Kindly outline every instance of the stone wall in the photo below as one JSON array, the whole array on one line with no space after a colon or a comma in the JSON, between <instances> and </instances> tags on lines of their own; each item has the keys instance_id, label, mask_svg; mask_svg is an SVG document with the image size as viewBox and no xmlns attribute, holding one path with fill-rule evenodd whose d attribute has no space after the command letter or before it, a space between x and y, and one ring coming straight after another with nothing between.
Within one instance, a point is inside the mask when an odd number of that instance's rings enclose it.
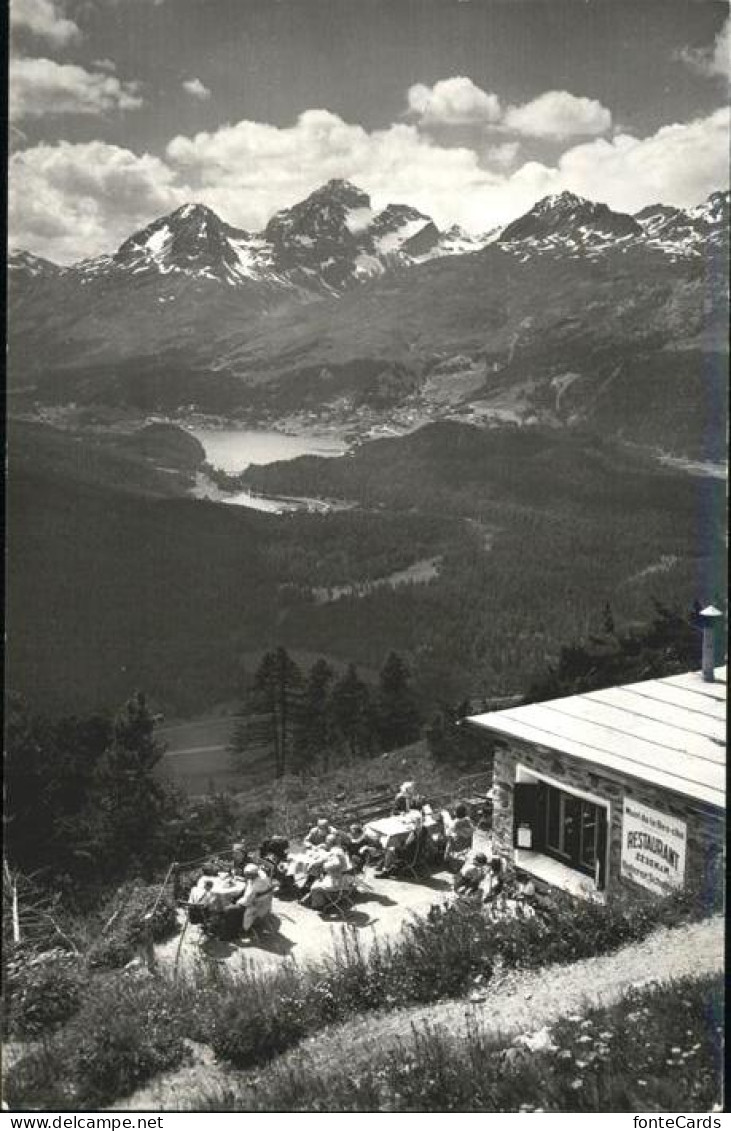
<instances>
[{"instance_id":1,"label":"stone wall","mask_svg":"<svg viewBox=\"0 0 731 1131\"><path fill-rule=\"evenodd\" d=\"M511 739L509 744L496 749L494 759L494 785L493 833L496 846L507 859L513 859L513 793L517 763L577 790L610 802L608 889L616 890L619 885L635 886L620 876L623 808L624 796L686 822L687 834L685 883L704 883L720 865L725 836L725 813L673 792L571 756L561 755L549 749Z\"/></svg>"}]
</instances>

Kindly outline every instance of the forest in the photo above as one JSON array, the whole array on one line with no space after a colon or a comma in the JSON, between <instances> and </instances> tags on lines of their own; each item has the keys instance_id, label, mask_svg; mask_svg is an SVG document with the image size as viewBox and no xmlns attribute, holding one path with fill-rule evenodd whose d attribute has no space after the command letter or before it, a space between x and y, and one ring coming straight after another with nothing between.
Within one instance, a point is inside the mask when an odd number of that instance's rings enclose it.
<instances>
[{"instance_id":1,"label":"forest","mask_svg":"<svg viewBox=\"0 0 731 1131\"><path fill-rule=\"evenodd\" d=\"M694 599L720 601L724 592L723 483L667 469L596 437L564 437L548 432L482 431L464 424L431 425L405 438L372 442L338 461L309 457L249 472L251 486L271 491L348 498L356 507L327 514L270 515L184 498L166 498L114 486L111 474L97 483L75 479L66 463L17 459L8 488L8 686L33 704L56 713L107 708L143 686L154 708L183 718L240 699L264 653L281 645L304 665L321 656L338 671L353 663L371 684L391 650L407 661L420 707L524 692L533 678L558 658L562 644L584 641L600 624L601 607L610 600L619 629L646 622L655 598L666 605L688 609ZM410 584L368 586L423 559L439 559L437 576ZM322 590L348 582L359 587L332 600L317 599Z\"/></svg>"}]
</instances>

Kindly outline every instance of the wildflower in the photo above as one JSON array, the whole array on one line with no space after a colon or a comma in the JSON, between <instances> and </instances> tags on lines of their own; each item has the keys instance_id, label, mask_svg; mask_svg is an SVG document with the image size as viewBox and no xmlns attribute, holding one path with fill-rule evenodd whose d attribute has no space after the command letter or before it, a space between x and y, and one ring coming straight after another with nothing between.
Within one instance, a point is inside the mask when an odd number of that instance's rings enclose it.
<instances>
[{"instance_id":1,"label":"wildflower","mask_svg":"<svg viewBox=\"0 0 731 1131\"><path fill-rule=\"evenodd\" d=\"M580 1060L576 1060L575 1064L578 1069L582 1069L588 1066L588 1062L586 1061Z\"/></svg>"},{"instance_id":2,"label":"wildflower","mask_svg":"<svg viewBox=\"0 0 731 1131\"><path fill-rule=\"evenodd\" d=\"M573 1055L571 1051L567 1049L563 1049L558 1054L558 1059L572 1059Z\"/></svg>"},{"instance_id":3,"label":"wildflower","mask_svg":"<svg viewBox=\"0 0 731 1131\"><path fill-rule=\"evenodd\" d=\"M647 1081L643 1079L637 1079L637 1084L642 1087L648 1086L647 1085Z\"/></svg>"},{"instance_id":4,"label":"wildflower","mask_svg":"<svg viewBox=\"0 0 731 1131\"><path fill-rule=\"evenodd\" d=\"M589 1035L585 1034L577 1038L577 1043L587 1044L591 1042L593 1038Z\"/></svg>"},{"instance_id":5,"label":"wildflower","mask_svg":"<svg viewBox=\"0 0 731 1131\"><path fill-rule=\"evenodd\" d=\"M677 1046L675 1046L671 1048L671 1053L675 1054L679 1054L682 1050Z\"/></svg>"},{"instance_id":6,"label":"wildflower","mask_svg":"<svg viewBox=\"0 0 731 1131\"><path fill-rule=\"evenodd\" d=\"M572 1090L577 1090L583 1087L583 1081L577 1078L572 1082L570 1086Z\"/></svg>"}]
</instances>

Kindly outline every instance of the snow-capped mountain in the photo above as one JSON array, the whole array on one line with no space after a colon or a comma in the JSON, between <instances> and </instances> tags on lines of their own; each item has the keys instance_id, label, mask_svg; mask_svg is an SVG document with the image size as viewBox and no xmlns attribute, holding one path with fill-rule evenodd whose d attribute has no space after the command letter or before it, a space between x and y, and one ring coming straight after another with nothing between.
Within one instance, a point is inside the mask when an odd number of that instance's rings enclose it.
<instances>
[{"instance_id":1,"label":"snow-capped mountain","mask_svg":"<svg viewBox=\"0 0 731 1131\"><path fill-rule=\"evenodd\" d=\"M708 245L723 240L728 232L729 212L729 192L714 192L703 203L686 210L660 204L648 206L636 214L635 218L642 227L647 245L674 256L696 257L704 255Z\"/></svg>"},{"instance_id":2,"label":"snow-capped mountain","mask_svg":"<svg viewBox=\"0 0 731 1131\"><path fill-rule=\"evenodd\" d=\"M606 204L590 201L568 192L550 195L537 202L526 214L504 228L498 238L500 245L528 257L532 253L557 252L577 255L594 254L642 236L642 228L630 215L612 211Z\"/></svg>"},{"instance_id":3,"label":"snow-capped mountain","mask_svg":"<svg viewBox=\"0 0 731 1131\"><path fill-rule=\"evenodd\" d=\"M397 267L407 267L429 259L481 250L491 239L468 235L456 227L441 233L431 218L411 206L391 203L381 211L374 211L369 195L345 180L331 180L304 200L273 215L261 233L253 233L230 226L206 205L190 202L131 235L114 253L85 260L63 270L74 275L85 287L94 280L157 277L224 283L233 287L254 282L268 287L338 293L362 280ZM28 275L37 273L40 259L22 251L13 265L19 270L25 265Z\"/></svg>"},{"instance_id":4,"label":"snow-capped mountain","mask_svg":"<svg viewBox=\"0 0 731 1131\"><path fill-rule=\"evenodd\" d=\"M698 257L711 244L725 239L728 226L729 192L715 192L703 203L686 211L657 203L631 216L568 192L545 197L516 221L475 236L455 226L442 232L429 216L408 205L394 204L375 212L369 195L345 180L331 180L298 204L275 213L261 232L253 233L229 225L205 204L188 203L130 236L115 252L62 268L22 250L9 258L13 280L64 277L87 287L97 281L187 281L251 288L252 284L273 296L279 291L322 294L341 293L363 280L437 259L480 252L493 243L523 263L538 255L594 259L608 253L639 248L678 257Z\"/></svg>"},{"instance_id":5,"label":"snow-capped mountain","mask_svg":"<svg viewBox=\"0 0 731 1131\"><path fill-rule=\"evenodd\" d=\"M65 269L46 259L35 255L25 250L18 250L9 252L7 266L11 280L16 274L31 278L55 278L62 274Z\"/></svg>"}]
</instances>

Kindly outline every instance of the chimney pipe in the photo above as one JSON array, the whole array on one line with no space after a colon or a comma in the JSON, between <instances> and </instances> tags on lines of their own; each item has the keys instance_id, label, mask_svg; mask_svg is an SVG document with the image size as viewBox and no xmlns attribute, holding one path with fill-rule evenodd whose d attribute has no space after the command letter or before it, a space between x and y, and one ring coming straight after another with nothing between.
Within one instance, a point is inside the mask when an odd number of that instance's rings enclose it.
<instances>
[{"instance_id":1,"label":"chimney pipe","mask_svg":"<svg viewBox=\"0 0 731 1131\"><path fill-rule=\"evenodd\" d=\"M702 677L704 682L714 682L715 652L715 632L718 619L724 614L712 604L700 611L702 630Z\"/></svg>"}]
</instances>

